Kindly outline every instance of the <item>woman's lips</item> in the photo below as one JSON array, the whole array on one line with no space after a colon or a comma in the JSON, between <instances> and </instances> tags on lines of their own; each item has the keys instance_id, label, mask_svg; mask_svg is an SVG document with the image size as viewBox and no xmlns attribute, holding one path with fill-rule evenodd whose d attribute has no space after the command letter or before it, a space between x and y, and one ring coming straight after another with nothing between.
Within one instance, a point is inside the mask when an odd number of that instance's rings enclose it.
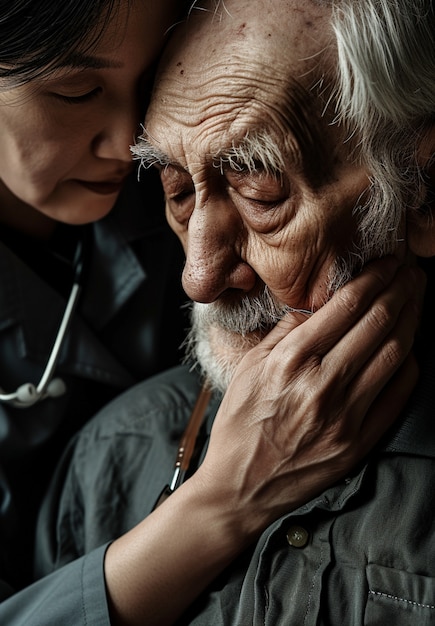
<instances>
[{"instance_id":1,"label":"woman's lips","mask_svg":"<svg viewBox=\"0 0 435 626\"><path fill-rule=\"evenodd\" d=\"M119 182L96 182L78 181L80 185L93 192L102 195L109 195L119 193L123 186L126 180L123 180Z\"/></svg>"}]
</instances>

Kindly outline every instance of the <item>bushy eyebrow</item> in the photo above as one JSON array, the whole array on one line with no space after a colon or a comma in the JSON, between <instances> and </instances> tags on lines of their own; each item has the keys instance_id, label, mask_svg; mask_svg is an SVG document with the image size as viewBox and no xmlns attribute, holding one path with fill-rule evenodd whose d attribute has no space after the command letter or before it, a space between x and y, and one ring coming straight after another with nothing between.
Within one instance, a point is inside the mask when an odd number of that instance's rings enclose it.
<instances>
[{"instance_id":1,"label":"bushy eyebrow","mask_svg":"<svg viewBox=\"0 0 435 626\"><path fill-rule=\"evenodd\" d=\"M251 174L260 170L272 175L277 175L282 176L285 169L285 160L282 152L278 146L278 142L268 133L264 131L247 131L244 137L240 140L233 142L230 148L224 148L220 150L212 156L213 165L222 171L228 167L236 171L247 171Z\"/></svg>"},{"instance_id":2,"label":"bushy eyebrow","mask_svg":"<svg viewBox=\"0 0 435 626\"><path fill-rule=\"evenodd\" d=\"M285 170L285 163L289 161L289 157L285 159L282 152L278 146L278 142L265 131L248 131L241 140L234 140L230 147L221 148L212 154L207 155L207 159L223 174L228 167L237 172L244 172L253 173L261 171L271 175L281 177ZM140 160L140 166L146 169L156 165L163 167L172 165L178 168L183 168L180 164L173 160L159 148L150 141L149 136L145 131L136 144L130 148L134 159ZM296 149L290 158L291 162L301 162Z\"/></svg>"},{"instance_id":3,"label":"bushy eyebrow","mask_svg":"<svg viewBox=\"0 0 435 626\"><path fill-rule=\"evenodd\" d=\"M130 149L134 160L139 160L141 168L148 169L156 165L159 165L164 167L174 163L171 160L165 153L150 142L146 133L146 132L140 136L137 141Z\"/></svg>"}]
</instances>

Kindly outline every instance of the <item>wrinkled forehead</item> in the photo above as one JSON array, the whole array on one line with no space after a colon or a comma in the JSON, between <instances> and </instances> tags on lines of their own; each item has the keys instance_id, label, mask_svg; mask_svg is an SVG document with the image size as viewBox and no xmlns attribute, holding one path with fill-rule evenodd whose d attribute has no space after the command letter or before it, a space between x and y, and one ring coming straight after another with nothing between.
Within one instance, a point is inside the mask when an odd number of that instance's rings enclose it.
<instances>
[{"instance_id":1,"label":"wrinkled forehead","mask_svg":"<svg viewBox=\"0 0 435 626\"><path fill-rule=\"evenodd\" d=\"M156 80L155 89L146 120L146 127L152 135L156 123L169 124L180 123L189 128L207 124L207 119L214 119L209 133L221 136L238 120L241 132L253 122L252 117L257 115L257 119L270 114L269 125L287 125L287 116L294 118L298 115L312 115L312 105L319 92L326 92L325 84L330 83L333 53L333 37L329 24L330 10L309 0L227 0L215 10L198 10L175 32L162 60Z\"/></svg>"}]
</instances>

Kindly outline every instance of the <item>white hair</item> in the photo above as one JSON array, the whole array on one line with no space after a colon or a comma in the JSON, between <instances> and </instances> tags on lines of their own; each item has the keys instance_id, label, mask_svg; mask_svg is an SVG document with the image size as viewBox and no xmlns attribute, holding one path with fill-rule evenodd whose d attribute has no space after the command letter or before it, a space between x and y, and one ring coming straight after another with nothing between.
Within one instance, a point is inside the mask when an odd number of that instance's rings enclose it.
<instances>
[{"instance_id":1,"label":"white hair","mask_svg":"<svg viewBox=\"0 0 435 626\"><path fill-rule=\"evenodd\" d=\"M363 128L367 123L371 126L387 121L391 122L397 127L402 125L411 126L433 118L435 111L435 10L431 0L334 0L333 5L333 24L338 50L341 107L351 119Z\"/></svg>"},{"instance_id":2,"label":"white hair","mask_svg":"<svg viewBox=\"0 0 435 626\"><path fill-rule=\"evenodd\" d=\"M362 237L381 241L386 232L394 233L397 224L406 210L419 208L423 203L426 191L424 173L417 163L417 148L425 132L435 121L435 9L431 0L332 0L332 26L336 37L338 60L336 93L338 116L359 138L362 158L372 174L372 193L365 207L360 208Z\"/></svg>"}]
</instances>

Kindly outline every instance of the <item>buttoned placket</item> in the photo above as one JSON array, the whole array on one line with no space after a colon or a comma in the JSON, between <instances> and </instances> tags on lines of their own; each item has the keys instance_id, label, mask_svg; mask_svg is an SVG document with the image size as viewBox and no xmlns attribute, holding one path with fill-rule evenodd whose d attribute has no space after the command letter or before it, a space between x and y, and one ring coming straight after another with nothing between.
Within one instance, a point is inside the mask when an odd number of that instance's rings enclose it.
<instances>
[{"instance_id":1,"label":"buttoned placket","mask_svg":"<svg viewBox=\"0 0 435 626\"><path fill-rule=\"evenodd\" d=\"M252 556L244 581L240 598L237 603L239 608L243 607L243 614L238 613L237 626L314 626L318 626L324 574L331 562L331 535L336 516L359 490L364 477L366 466L358 474L345 480L325 492L322 497L314 500L278 521L267 529L260 539Z\"/></svg>"}]
</instances>

